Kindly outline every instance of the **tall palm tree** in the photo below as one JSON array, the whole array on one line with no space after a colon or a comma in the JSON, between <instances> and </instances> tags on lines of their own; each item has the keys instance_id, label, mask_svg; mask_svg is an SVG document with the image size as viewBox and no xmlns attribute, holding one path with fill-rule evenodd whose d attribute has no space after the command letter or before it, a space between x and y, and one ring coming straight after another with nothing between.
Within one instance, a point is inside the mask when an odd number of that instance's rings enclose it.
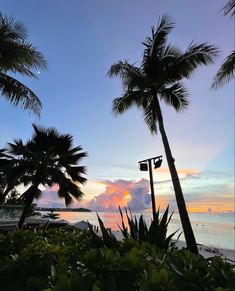
<instances>
[{"instance_id":1,"label":"tall palm tree","mask_svg":"<svg viewBox=\"0 0 235 291\"><path fill-rule=\"evenodd\" d=\"M183 194L168 139L165 131L162 113L159 101L163 101L168 105L173 106L177 112L188 107L188 96L186 88L180 81L184 78L189 78L191 74L198 66L210 64L213 60L217 53L217 49L214 47L205 43L199 45L191 43L184 53L178 48L167 43L167 39L169 32L173 29L174 24L168 16L164 15L160 20L156 29L152 28L152 34L143 44L145 47L142 61L139 67L125 61L121 61L112 65L108 72L109 77L120 76L124 90L124 94L120 97L113 100L113 111L117 114L121 114L134 105L143 110L144 119L152 134L156 134L158 127L161 134L168 164L171 175L179 212L186 240L187 246L192 252L197 253L197 246L188 215Z\"/></svg>"},{"instance_id":2,"label":"tall palm tree","mask_svg":"<svg viewBox=\"0 0 235 291\"><path fill-rule=\"evenodd\" d=\"M229 82L230 81L234 78L235 70L235 50L233 50L225 59L219 70L214 78L214 80L212 84L212 88L216 89L223 86L224 84ZM225 6L223 7L224 15L228 15L230 12L232 17L235 17L235 0L229 0Z\"/></svg>"},{"instance_id":3,"label":"tall palm tree","mask_svg":"<svg viewBox=\"0 0 235 291\"><path fill-rule=\"evenodd\" d=\"M44 129L33 125L34 130L35 132L31 140L27 141L25 144L20 139L8 144L8 154L12 156L12 167L7 172L8 181L13 176L16 184L23 183L25 187L29 186L29 188L21 195L25 202L25 207L18 224L18 228L22 228L26 215L34 198L38 198L41 194L40 186L50 187L54 184L58 184L59 188L58 192L58 196L65 199L66 206L70 204L74 198L78 200L82 197L83 193L78 186L86 181L85 174L85 167L77 165L82 158L87 156L81 146L72 147L72 143L73 139L71 135L67 134L59 134L57 130L53 128Z\"/></svg>"},{"instance_id":4,"label":"tall palm tree","mask_svg":"<svg viewBox=\"0 0 235 291\"><path fill-rule=\"evenodd\" d=\"M35 93L26 86L12 76L12 75L17 73L25 76L37 78L36 74L31 69L44 70L47 66L46 61L43 55L32 44L27 41L28 37L25 27L21 22L15 21L11 18L5 16L0 13L0 93L15 106L21 105L24 109L28 109L33 112L39 115L41 110L41 102Z\"/></svg>"}]
</instances>

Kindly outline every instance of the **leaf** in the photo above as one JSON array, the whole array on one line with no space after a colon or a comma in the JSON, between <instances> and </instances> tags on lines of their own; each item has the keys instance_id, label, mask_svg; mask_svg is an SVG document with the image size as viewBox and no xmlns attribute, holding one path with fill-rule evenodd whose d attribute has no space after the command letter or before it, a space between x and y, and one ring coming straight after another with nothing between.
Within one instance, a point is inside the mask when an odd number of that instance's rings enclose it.
<instances>
[{"instance_id":1,"label":"leaf","mask_svg":"<svg viewBox=\"0 0 235 291\"><path fill-rule=\"evenodd\" d=\"M119 244L118 243L117 239L116 238L112 233L111 230L106 229L104 225L102 220L100 218L98 214L97 213L98 220L102 234L103 240L106 246L110 248L117 248Z\"/></svg>"}]
</instances>

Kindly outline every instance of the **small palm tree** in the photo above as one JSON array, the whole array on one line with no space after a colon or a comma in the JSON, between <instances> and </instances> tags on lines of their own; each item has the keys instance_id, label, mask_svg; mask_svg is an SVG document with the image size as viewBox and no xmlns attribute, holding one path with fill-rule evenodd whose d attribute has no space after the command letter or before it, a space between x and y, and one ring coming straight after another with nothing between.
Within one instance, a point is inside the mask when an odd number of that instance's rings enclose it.
<instances>
[{"instance_id":1,"label":"small palm tree","mask_svg":"<svg viewBox=\"0 0 235 291\"><path fill-rule=\"evenodd\" d=\"M234 78L235 70L235 50L233 50L225 59L219 70L216 75L212 84L212 88L216 89L223 86L224 84L229 82L230 81ZM235 15L235 0L231 0L223 7L224 15L228 15L230 12L232 17L234 17Z\"/></svg>"},{"instance_id":2,"label":"small palm tree","mask_svg":"<svg viewBox=\"0 0 235 291\"><path fill-rule=\"evenodd\" d=\"M140 66L138 67L125 61L116 63L112 65L108 73L109 77L118 76L121 78L124 90L123 96L113 100L113 111L117 114L121 114L134 105L143 110L144 119L148 126L152 134L156 134L159 127L173 184L180 216L188 248L192 251L196 253L198 252L196 243L187 211L178 175L176 169L168 140L164 126L162 113L159 101L163 101L168 105L172 106L177 112L185 109L188 105L188 96L186 88L180 81L184 78L189 78L191 74L198 66L211 64L218 50L214 47L205 43L197 45L192 43L184 53L178 48L167 43L167 36L174 26L174 24L166 14L160 20L157 29L152 28L152 34L143 44L145 47L143 58Z\"/></svg>"},{"instance_id":3,"label":"small palm tree","mask_svg":"<svg viewBox=\"0 0 235 291\"><path fill-rule=\"evenodd\" d=\"M15 106L21 105L24 109L28 109L39 115L41 110L41 102L34 92L32 91L26 86L11 76L17 72L19 74L37 78L37 76L33 73L32 69L42 70L46 69L47 65L43 56L32 44L27 41L28 37L27 33L23 24L5 16L0 13L0 88L1 94Z\"/></svg>"},{"instance_id":4,"label":"small palm tree","mask_svg":"<svg viewBox=\"0 0 235 291\"><path fill-rule=\"evenodd\" d=\"M81 146L72 148L72 143L73 139L71 135L67 134L59 134L57 130L53 128L44 129L33 125L34 130L35 132L31 140L27 141L25 144L20 139L8 144L8 154L12 156L12 168L7 171L8 180L13 176L16 184L23 183L25 187L30 186L21 196L25 202L25 207L18 224L18 228L22 228L27 212L34 199L39 197L41 194L40 186L50 187L54 184L58 184L59 188L58 193L59 197L64 198L67 207L73 200L73 198L79 200L83 194L79 187L79 184L83 184L86 180L85 176L85 167L77 165L80 160L88 155L83 150Z\"/></svg>"}]
</instances>

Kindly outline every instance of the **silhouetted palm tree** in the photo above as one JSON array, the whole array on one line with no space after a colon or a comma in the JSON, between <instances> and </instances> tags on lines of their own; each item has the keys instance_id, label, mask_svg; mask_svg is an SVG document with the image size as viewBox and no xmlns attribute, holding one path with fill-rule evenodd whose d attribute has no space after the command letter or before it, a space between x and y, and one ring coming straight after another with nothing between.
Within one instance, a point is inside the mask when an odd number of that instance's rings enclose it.
<instances>
[{"instance_id":1,"label":"silhouetted palm tree","mask_svg":"<svg viewBox=\"0 0 235 291\"><path fill-rule=\"evenodd\" d=\"M83 194L78 185L86 182L85 173L85 167L77 165L83 157L88 156L83 150L81 146L72 148L72 136L68 134L59 134L55 128L42 129L33 124L33 126L35 132L31 140L30 140L24 144L22 140L16 140L12 143L8 143L8 152L12 157L13 164L11 170L9 170L11 177L15 177L16 184L22 183L26 186L30 186L21 196L25 202L25 207L22 215L19 221L18 227L22 228L25 218L27 212L34 199L39 197L41 193L40 186L50 187L54 184L58 184L59 188L58 193L59 197L64 198L66 205L70 204L74 198L79 200Z\"/></svg>"},{"instance_id":2,"label":"silhouetted palm tree","mask_svg":"<svg viewBox=\"0 0 235 291\"><path fill-rule=\"evenodd\" d=\"M39 115L41 110L41 102L34 92L32 91L26 86L11 76L17 72L19 74L37 78L37 76L33 73L32 69L42 70L46 69L46 62L43 56L32 44L27 41L28 37L27 33L23 24L5 16L0 13L0 90L2 95L14 105L16 106L20 104L24 109L28 109Z\"/></svg>"},{"instance_id":3,"label":"silhouetted palm tree","mask_svg":"<svg viewBox=\"0 0 235 291\"><path fill-rule=\"evenodd\" d=\"M235 70L235 50L233 50L225 59L219 70L216 75L212 84L212 88L216 89L223 86L226 82L227 83L234 78ZM233 18L235 15L235 0L230 0L223 8L224 14L226 15L230 13Z\"/></svg>"},{"instance_id":4,"label":"silhouetted palm tree","mask_svg":"<svg viewBox=\"0 0 235 291\"><path fill-rule=\"evenodd\" d=\"M192 43L184 53L178 48L167 43L167 36L174 26L174 24L166 14L159 21L157 29L152 28L152 35L143 43L145 47L142 64L138 67L125 61L116 63L112 65L108 73L109 77L120 76L124 90L123 96L113 100L113 109L114 113L121 114L134 105L143 110L144 119L148 126L152 134L156 134L159 127L173 184L180 216L188 248L192 251L196 253L198 252L196 243L187 211L179 179L164 126L162 113L159 101L163 101L167 104L174 107L177 112L188 107L188 96L187 91L184 86L180 81L184 78L189 78L192 72L200 65L206 65L212 63L213 59L217 53L217 49L214 47L205 43L197 45Z\"/></svg>"}]
</instances>

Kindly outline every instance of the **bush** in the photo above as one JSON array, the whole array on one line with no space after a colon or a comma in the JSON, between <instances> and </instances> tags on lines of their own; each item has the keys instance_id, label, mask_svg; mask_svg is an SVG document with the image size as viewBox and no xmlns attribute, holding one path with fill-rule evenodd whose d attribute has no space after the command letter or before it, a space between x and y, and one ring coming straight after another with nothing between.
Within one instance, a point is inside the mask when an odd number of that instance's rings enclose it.
<instances>
[{"instance_id":1,"label":"bush","mask_svg":"<svg viewBox=\"0 0 235 291\"><path fill-rule=\"evenodd\" d=\"M169 250L160 249L155 245L151 245L147 242L139 242L128 238L118 242L115 248L109 248L101 238L98 242L93 236L91 231L82 231L66 228L60 229L48 229L33 231L26 230L13 232L6 235L0 235L0 291L42 290L69 291L76 290L89 291L117 291L124 290L133 291L168 290L215 290L219 291L226 290L234 290L235 276L233 266L225 262L219 257L211 259L206 259L199 255L195 255L186 250L173 249Z\"/></svg>"}]
</instances>

